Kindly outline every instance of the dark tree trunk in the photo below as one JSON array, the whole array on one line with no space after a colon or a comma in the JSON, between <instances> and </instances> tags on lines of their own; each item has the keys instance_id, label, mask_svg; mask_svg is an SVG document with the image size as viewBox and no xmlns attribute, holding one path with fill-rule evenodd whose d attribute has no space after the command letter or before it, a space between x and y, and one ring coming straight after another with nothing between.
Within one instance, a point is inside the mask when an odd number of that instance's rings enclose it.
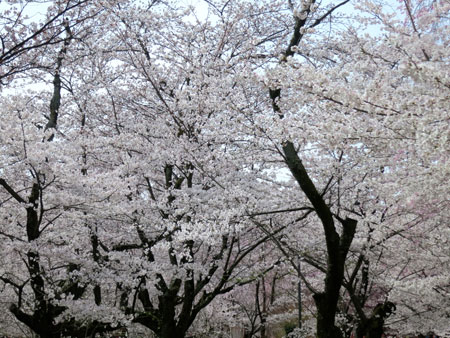
<instances>
[{"instance_id":1,"label":"dark tree trunk","mask_svg":"<svg viewBox=\"0 0 450 338\"><path fill-rule=\"evenodd\" d=\"M172 327L167 325L163 325L159 338L185 338L186 332L181 331L177 329L178 328L172 326Z\"/></svg>"},{"instance_id":2,"label":"dark tree trunk","mask_svg":"<svg viewBox=\"0 0 450 338\"><path fill-rule=\"evenodd\" d=\"M329 297L327 297L324 293L314 294L314 298L317 309L317 336L320 338L341 338L342 334L340 330L335 325L336 306L333 306L334 301L328 301Z\"/></svg>"},{"instance_id":3,"label":"dark tree trunk","mask_svg":"<svg viewBox=\"0 0 450 338\"><path fill-rule=\"evenodd\" d=\"M357 337L360 338L364 337L367 338L381 338L383 334L384 330L384 324L386 319L395 311L396 307L392 302L386 301L388 302L378 304L374 309L370 317L364 322L358 325L357 332Z\"/></svg>"},{"instance_id":4,"label":"dark tree trunk","mask_svg":"<svg viewBox=\"0 0 450 338\"><path fill-rule=\"evenodd\" d=\"M284 159L293 176L306 196L313 206L315 211L321 222L324 232L327 250L327 263L324 292L314 294L314 298L317 309L317 334L319 338L342 337L342 333L335 325L335 319L340 290L344 280L344 271L345 263L349 249L355 233L357 221L349 218L344 219L333 215L329 207L325 202L322 195L318 192L315 185L309 176L292 142L288 141L283 144ZM335 217L341 224L343 229L341 234L338 234L335 224Z\"/></svg>"},{"instance_id":5,"label":"dark tree trunk","mask_svg":"<svg viewBox=\"0 0 450 338\"><path fill-rule=\"evenodd\" d=\"M177 294L181 284L181 280L176 280L169 289L162 281L159 285L165 288L164 293L159 298L159 302L158 307L154 307L149 297L149 294L145 289L141 291L139 297L146 311L137 315L134 320L134 322L138 323L152 330L156 334L158 338L184 338L189 327L193 320L191 311L184 311L177 320L176 305Z\"/></svg>"}]
</instances>

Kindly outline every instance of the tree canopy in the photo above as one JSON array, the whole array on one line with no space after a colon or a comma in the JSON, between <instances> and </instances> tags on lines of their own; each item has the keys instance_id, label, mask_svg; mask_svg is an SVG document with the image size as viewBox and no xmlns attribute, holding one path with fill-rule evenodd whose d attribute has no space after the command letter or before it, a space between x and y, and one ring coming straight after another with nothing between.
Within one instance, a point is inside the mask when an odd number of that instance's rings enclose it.
<instances>
[{"instance_id":1,"label":"tree canopy","mask_svg":"<svg viewBox=\"0 0 450 338\"><path fill-rule=\"evenodd\" d=\"M6 336L83 337L116 332L169 338L225 336L234 327L245 327L247 337L268 337L270 327L296 318L296 282L302 283L304 315L298 335L325 337L381 337L381 333L449 335L450 299L449 103L450 99L449 0L358 1L292 1L208 0L193 6L182 1L66 0L60 1L10 1L0 6L0 110L0 263L1 334ZM32 16L29 9L34 3L44 10Z\"/></svg>"}]
</instances>

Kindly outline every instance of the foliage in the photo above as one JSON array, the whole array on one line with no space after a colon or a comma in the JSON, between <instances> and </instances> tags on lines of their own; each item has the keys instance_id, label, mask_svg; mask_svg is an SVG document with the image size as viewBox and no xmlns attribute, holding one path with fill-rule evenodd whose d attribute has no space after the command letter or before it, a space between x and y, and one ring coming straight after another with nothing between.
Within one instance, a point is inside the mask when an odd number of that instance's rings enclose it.
<instances>
[{"instance_id":1,"label":"foliage","mask_svg":"<svg viewBox=\"0 0 450 338\"><path fill-rule=\"evenodd\" d=\"M2 334L23 335L19 330L31 330L44 337L89 336L121 330L145 330L161 337L224 335L237 321L246 325L253 335L265 336L268 324L284 322L295 304L297 281L302 283L304 312L315 317L319 337L342 337L354 330L358 336L378 337L384 330L407 334L432 331L444 336L449 334L447 325L450 314L449 203L449 48L448 1L402 1L398 12L391 12L377 1L359 1L353 17L340 11L348 1L330 3L311 1L205 1L206 17L199 16L198 9L177 1L50 1L40 17L24 16L33 2L10 1L2 11L0 158L0 234L1 238L0 299L8 313L0 319ZM374 25L380 29L374 36L366 32ZM13 316L20 325L9 325Z\"/></svg>"}]
</instances>

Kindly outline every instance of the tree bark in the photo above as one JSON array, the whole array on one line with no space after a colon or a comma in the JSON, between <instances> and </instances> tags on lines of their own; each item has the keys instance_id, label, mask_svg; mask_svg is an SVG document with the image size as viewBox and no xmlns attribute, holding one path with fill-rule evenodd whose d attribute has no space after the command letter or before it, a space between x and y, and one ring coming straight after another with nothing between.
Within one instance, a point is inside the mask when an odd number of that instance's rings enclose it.
<instances>
[{"instance_id":1,"label":"tree bark","mask_svg":"<svg viewBox=\"0 0 450 338\"><path fill-rule=\"evenodd\" d=\"M356 230L357 221L349 218L343 219L337 218L342 225L343 229L341 236L336 230L335 221L332 213L322 196L317 190L298 155L292 142L286 141L283 145L284 159L293 176L313 206L315 211L321 222L324 230L327 252L327 263L324 292L314 294L314 298L317 309L317 334L319 338L342 337L342 333L335 325L335 319L340 292L344 279L344 268L347 255Z\"/></svg>"},{"instance_id":2,"label":"tree bark","mask_svg":"<svg viewBox=\"0 0 450 338\"><path fill-rule=\"evenodd\" d=\"M385 320L395 311L396 307L394 303L388 301L384 303L379 303L374 309L370 317L362 323L359 324L357 330L357 337L360 338L364 337L369 338L381 338L383 334Z\"/></svg>"}]
</instances>

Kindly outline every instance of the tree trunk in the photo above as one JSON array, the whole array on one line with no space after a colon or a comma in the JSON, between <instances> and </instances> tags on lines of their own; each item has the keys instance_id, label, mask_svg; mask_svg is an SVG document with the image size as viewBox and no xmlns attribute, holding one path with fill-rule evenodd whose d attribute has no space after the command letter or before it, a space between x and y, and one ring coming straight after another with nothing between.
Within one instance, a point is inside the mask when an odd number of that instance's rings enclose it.
<instances>
[{"instance_id":1,"label":"tree trunk","mask_svg":"<svg viewBox=\"0 0 450 338\"><path fill-rule=\"evenodd\" d=\"M371 316L365 323L361 323L358 327L357 332L357 337L360 338L364 337L369 338L381 338L383 334L385 320L395 311L396 307L394 303L388 301L384 303L379 303L374 309Z\"/></svg>"},{"instance_id":2,"label":"tree trunk","mask_svg":"<svg viewBox=\"0 0 450 338\"><path fill-rule=\"evenodd\" d=\"M173 326L163 323L161 328L161 332L159 336L157 337L162 338L185 338L186 332L181 330L174 325Z\"/></svg>"},{"instance_id":3,"label":"tree trunk","mask_svg":"<svg viewBox=\"0 0 450 338\"><path fill-rule=\"evenodd\" d=\"M324 232L327 251L327 263L324 292L316 293L314 297L317 309L317 334L319 338L342 337L342 333L335 325L335 318L340 291L344 278L344 267L348 252L356 230L357 221L350 218L343 219L333 214L308 174L292 142L287 140L283 145L284 159L293 176L306 196L313 206L315 211L321 222ZM341 224L343 229L341 234L338 233L335 224L335 217Z\"/></svg>"},{"instance_id":4,"label":"tree trunk","mask_svg":"<svg viewBox=\"0 0 450 338\"><path fill-rule=\"evenodd\" d=\"M343 337L340 329L335 326L335 322L336 308L337 301L330 301L330 297L324 293L314 294L314 298L317 309L317 338L339 338Z\"/></svg>"}]
</instances>

